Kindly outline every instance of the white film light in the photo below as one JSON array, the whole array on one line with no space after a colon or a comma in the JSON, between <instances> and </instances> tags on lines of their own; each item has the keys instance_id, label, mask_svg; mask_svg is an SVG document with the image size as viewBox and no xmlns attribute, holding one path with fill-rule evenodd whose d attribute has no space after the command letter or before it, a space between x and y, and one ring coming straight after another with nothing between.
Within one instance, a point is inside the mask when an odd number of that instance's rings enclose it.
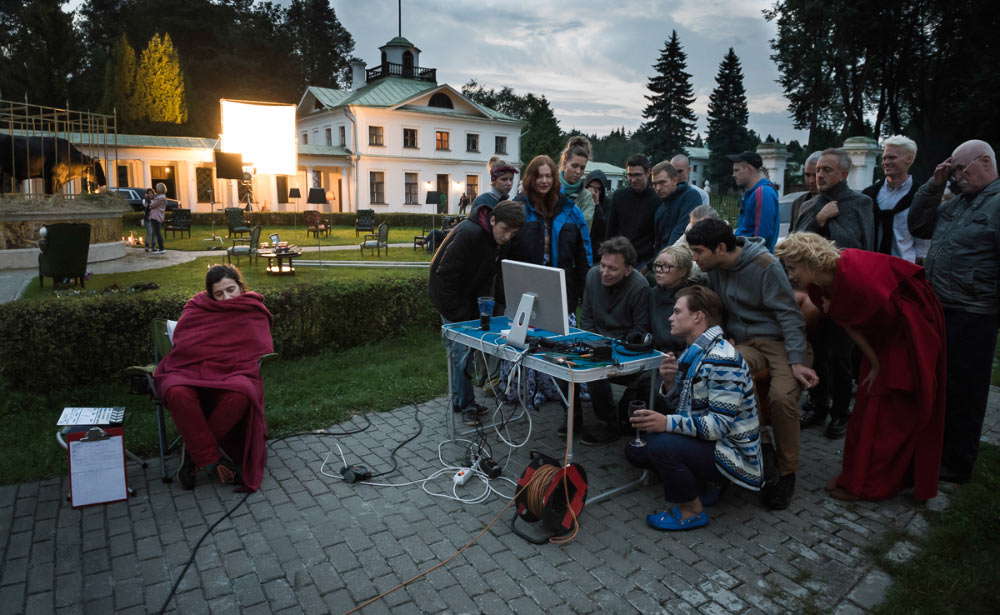
<instances>
[{"instance_id":1,"label":"white film light","mask_svg":"<svg viewBox=\"0 0 1000 615\"><path fill-rule=\"evenodd\" d=\"M221 99L222 133L222 152L241 154L245 165L253 165L259 173L282 175L295 175L297 171L297 151L295 139L295 118L296 106L292 104L259 103Z\"/></svg>"}]
</instances>

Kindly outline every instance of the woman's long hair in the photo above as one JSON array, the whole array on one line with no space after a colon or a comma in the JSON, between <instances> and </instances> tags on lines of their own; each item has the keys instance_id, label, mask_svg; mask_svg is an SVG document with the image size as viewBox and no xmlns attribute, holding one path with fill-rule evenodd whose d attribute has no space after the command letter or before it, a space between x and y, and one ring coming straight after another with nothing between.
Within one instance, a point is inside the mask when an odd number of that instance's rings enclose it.
<instances>
[{"instance_id":1,"label":"woman's long hair","mask_svg":"<svg viewBox=\"0 0 1000 615\"><path fill-rule=\"evenodd\" d=\"M539 215L548 220L553 218L555 214L555 208L560 196L558 170L553 160L548 155L538 155L529 162L525 169L522 181L524 190L530 203ZM547 194L542 194L537 191L535 184L541 168L545 165L549 166L552 177L552 185Z\"/></svg>"}]
</instances>

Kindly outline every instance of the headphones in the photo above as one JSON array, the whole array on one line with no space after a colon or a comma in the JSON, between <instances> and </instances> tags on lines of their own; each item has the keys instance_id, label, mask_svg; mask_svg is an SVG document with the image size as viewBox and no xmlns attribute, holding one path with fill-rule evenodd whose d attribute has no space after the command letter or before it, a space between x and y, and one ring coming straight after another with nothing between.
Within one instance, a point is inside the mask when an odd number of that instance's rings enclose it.
<instances>
[{"instance_id":1,"label":"headphones","mask_svg":"<svg viewBox=\"0 0 1000 615\"><path fill-rule=\"evenodd\" d=\"M651 333L638 331L632 331L623 338L617 341L620 346L619 351L635 354L643 354L653 351L653 337Z\"/></svg>"}]
</instances>

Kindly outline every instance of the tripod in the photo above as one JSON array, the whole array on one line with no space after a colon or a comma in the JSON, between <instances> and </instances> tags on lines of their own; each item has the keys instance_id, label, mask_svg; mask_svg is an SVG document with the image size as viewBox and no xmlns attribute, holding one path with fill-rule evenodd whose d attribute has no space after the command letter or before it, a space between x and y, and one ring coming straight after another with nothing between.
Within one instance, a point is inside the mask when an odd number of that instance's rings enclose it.
<instances>
[{"instance_id":1,"label":"tripod","mask_svg":"<svg viewBox=\"0 0 1000 615\"><path fill-rule=\"evenodd\" d=\"M210 200L210 216L212 228L210 237L202 240L205 241L217 241L222 245L222 238L216 234L215 221L215 214L213 190L208 188L208 193Z\"/></svg>"}]
</instances>

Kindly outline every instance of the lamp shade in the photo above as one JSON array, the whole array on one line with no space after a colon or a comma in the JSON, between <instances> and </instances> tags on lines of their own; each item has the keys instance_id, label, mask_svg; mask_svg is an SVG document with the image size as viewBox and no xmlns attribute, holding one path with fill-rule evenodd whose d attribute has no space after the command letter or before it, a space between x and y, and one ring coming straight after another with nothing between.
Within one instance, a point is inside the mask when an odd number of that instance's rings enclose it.
<instances>
[{"instance_id":1,"label":"lamp shade","mask_svg":"<svg viewBox=\"0 0 1000 615\"><path fill-rule=\"evenodd\" d=\"M427 191L425 203L428 204L440 204L440 191L431 191Z\"/></svg>"},{"instance_id":2,"label":"lamp shade","mask_svg":"<svg viewBox=\"0 0 1000 615\"><path fill-rule=\"evenodd\" d=\"M297 187L289 189L288 196L290 198L301 198L301 194L299 189Z\"/></svg>"},{"instance_id":3,"label":"lamp shade","mask_svg":"<svg viewBox=\"0 0 1000 615\"><path fill-rule=\"evenodd\" d=\"M309 188L309 192L307 202L311 204L323 204L327 203L324 189L319 187Z\"/></svg>"}]
</instances>

